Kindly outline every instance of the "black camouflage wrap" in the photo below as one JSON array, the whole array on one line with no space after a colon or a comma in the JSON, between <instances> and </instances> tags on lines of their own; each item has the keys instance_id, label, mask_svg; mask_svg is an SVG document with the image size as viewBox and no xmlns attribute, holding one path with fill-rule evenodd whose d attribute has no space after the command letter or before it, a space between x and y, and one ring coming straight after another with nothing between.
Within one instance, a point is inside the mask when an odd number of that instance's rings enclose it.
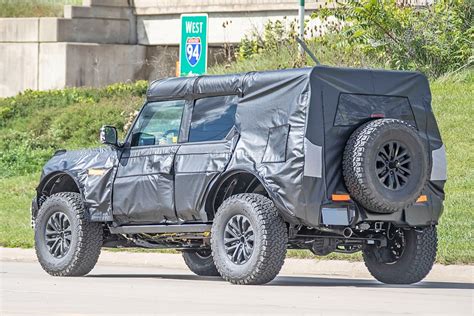
<instances>
[{"instance_id":1,"label":"black camouflage wrap","mask_svg":"<svg viewBox=\"0 0 474 316\"><path fill-rule=\"evenodd\" d=\"M205 208L209 193L220 178L232 172L243 171L251 173L259 179L283 216L289 221L315 227L321 225L321 207L330 204L332 193L347 193L342 176L342 154L348 138L356 128L367 121L381 117L402 119L415 126L426 145L431 163L431 177L423 193L429 197L427 202L393 214L372 214L354 204L359 211L358 220L384 220L415 226L436 224L442 212L443 189L446 178L445 151L431 107L431 97L427 79L421 73L337 68L319 66L312 68L247 73L243 74L164 79L151 83L147 95L147 101L185 99L186 103L177 144L164 146L130 147L127 140L123 148L104 148L80 151L70 151L56 155L45 165L36 201L39 205L42 186L51 175L63 172L74 178L83 196L91 221L113 221L118 224L205 222L211 220ZM188 143L187 139L194 100L211 96L228 96L226 100L237 104L235 127L224 140L205 143Z\"/></svg>"}]
</instances>

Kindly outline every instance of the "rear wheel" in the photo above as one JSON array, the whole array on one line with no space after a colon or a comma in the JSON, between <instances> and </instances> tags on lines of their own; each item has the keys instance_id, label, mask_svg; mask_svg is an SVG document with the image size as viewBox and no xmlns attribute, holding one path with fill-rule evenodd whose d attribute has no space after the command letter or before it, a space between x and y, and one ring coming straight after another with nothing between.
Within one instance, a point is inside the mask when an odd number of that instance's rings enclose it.
<instances>
[{"instance_id":1,"label":"rear wheel","mask_svg":"<svg viewBox=\"0 0 474 316\"><path fill-rule=\"evenodd\" d=\"M218 272L213 260L212 253L210 249L205 249L201 250L184 250L182 254L185 262L188 267L191 271L197 275L202 276L220 276L219 272Z\"/></svg>"},{"instance_id":2,"label":"rear wheel","mask_svg":"<svg viewBox=\"0 0 474 316\"><path fill-rule=\"evenodd\" d=\"M366 266L371 274L378 280L384 283L391 284L411 284L421 281L430 271L435 261L437 248L437 235L436 226L419 229L405 229L392 227L387 234L388 239L388 243L387 247L378 248L375 246L367 246L363 251L363 256Z\"/></svg>"},{"instance_id":3,"label":"rear wheel","mask_svg":"<svg viewBox=\"0 0 474 316\"><path fill-rule=\"evenodd\" d=\"M262 195L256 194L240 194L229 197L219 208L213 222L211 238L212 252L217 269L224 279L234 284L264 284L274 279L283 265L286 254L287 240L287 233L286 226L271 200Z\"/></svg>"},{"instance_id":4,"label":"rear wheel","mask_svg":"<svg viewBox=\"0 0 474 316\"><path fill-rule=\"evenodd\" d=\"M391 213L402 210L412 205L420 195L427 181L429 160L423 142L415 129L404 121L393 119L381 119L366 123L357 129L351 136L347 142L343 157L343 174L348 191L353 198L370 211L380 213Z\"/></svg>"},{"instance_id":5,"label":"rear wheel","mask_svg":"<svg viewBox=\"0 0 474 316\"><path fill-rule=\"evenodd\" d=\"M38 213L35 224L35 246L36 252L39 262L44 270L48 273L55 276L81 276L87 274L92 270L96 263L100 254L102 244L103 232L102 223L88 222L85 217L85 209L80 194L71 192L62 192L50 196L42 205Z\"/></svg>"}]
</instances>

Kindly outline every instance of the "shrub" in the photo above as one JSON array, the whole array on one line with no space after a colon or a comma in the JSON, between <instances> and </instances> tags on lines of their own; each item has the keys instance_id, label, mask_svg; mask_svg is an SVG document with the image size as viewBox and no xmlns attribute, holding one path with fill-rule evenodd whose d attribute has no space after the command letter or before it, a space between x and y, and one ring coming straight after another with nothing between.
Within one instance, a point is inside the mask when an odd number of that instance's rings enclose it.
<instances>
[{"instance_id":1,"label":"shrub","mask_svg":"<svg viewBox=\"0 0 474 316\"><path fill-rule=\"evenodd\" d=\"M55 150L62 148L71 149L98 146L98 131L101 125L107 124L116 126L123 137L124 131L124 126L130 114L135 112L143 103L142 99L146 91L147 83L143 81L132 84L114 84L104 88L95 89L91 88L70 88L52 91L27 91L15 97L0 99L0 177L26 174L39 171Z\"/></svg>"},{"instance_id":2,"label":"shrub","mask_svg":"<svg viewBox=\"0 0 474 316\"><path fill-rule=\"evenodd\" d=\"M409 5L409 1L389 0L347 0L343 2L336 1L338 9L323 9L313 13L313 18L320 18L326 21L329 17L334 16L344 23L342 30L346 45L359 46L368 56L386 64L388 68L404 70L419 70L430 76L435 77L467 67L474 62L473 54L474 50L473 42L474 38L473 8L474 4L471 0L437 0L434 4L421 7L416 7Z\"/></svg>"}]
</instances>

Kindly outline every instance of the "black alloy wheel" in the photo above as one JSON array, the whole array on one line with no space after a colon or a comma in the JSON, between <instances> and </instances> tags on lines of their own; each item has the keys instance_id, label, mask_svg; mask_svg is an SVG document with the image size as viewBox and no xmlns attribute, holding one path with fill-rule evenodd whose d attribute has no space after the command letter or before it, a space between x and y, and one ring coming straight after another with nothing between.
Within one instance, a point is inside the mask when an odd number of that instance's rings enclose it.
<instances>
[{"instance_id":1,"label":"black alloy wheel","mask_svg":"<svg viewBox=\"0 0 474 316\"><path fill-rule=\"evenodd\" d=\"M383 145L377 155L376 164L377 175L379 180L385 188L392 190L402 189L408 182L412 172L411 169L411 153L404 144L398 141L390 141Z\"/></svg>"},{"instance_id":2,"label":"black alloy wheel","mask_svg":"<svg viewBox=\"0 0 474 316\"><path fill-rule=\"evenodd\" d=\"M227 255L232 262L236 264L241 265L245 263L249 260L253 253L255 238L254 232L251 223L247 217L243 215L234 215L227 223L224 232L224 244Z\"/></svg>"},{"instance_id":3,"label":"black alloy wheel","mask_svg":"<svg viewBox=\"0 0 474 316\"><path fill-rule=\"evenodd\" d=\"M69 250L71 245L72 235L71 223L68 217L65 213L59 211L52 214L49 218L45 227L44 236L48 250L52 256L59 259L63 257L67 254Z\"/></svg>"}]
</instances>

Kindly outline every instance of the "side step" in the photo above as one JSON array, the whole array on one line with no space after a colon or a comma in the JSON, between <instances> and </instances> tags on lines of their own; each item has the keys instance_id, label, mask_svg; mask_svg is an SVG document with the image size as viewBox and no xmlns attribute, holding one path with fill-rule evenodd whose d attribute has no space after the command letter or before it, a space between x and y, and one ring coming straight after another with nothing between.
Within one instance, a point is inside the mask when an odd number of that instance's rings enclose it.
<instances>
[{"instance_id":1,"label":"side step","mask_svg":"<svg viewBox=\"0 0 474 316\"><path fill-rule=\"evenodd\" d=\"M211 224L182 224L180 225L136 225L113 227L109 227L111 234L125 234L148 233L203 233L211 231Z\"/></svg>"}]
</instances>

